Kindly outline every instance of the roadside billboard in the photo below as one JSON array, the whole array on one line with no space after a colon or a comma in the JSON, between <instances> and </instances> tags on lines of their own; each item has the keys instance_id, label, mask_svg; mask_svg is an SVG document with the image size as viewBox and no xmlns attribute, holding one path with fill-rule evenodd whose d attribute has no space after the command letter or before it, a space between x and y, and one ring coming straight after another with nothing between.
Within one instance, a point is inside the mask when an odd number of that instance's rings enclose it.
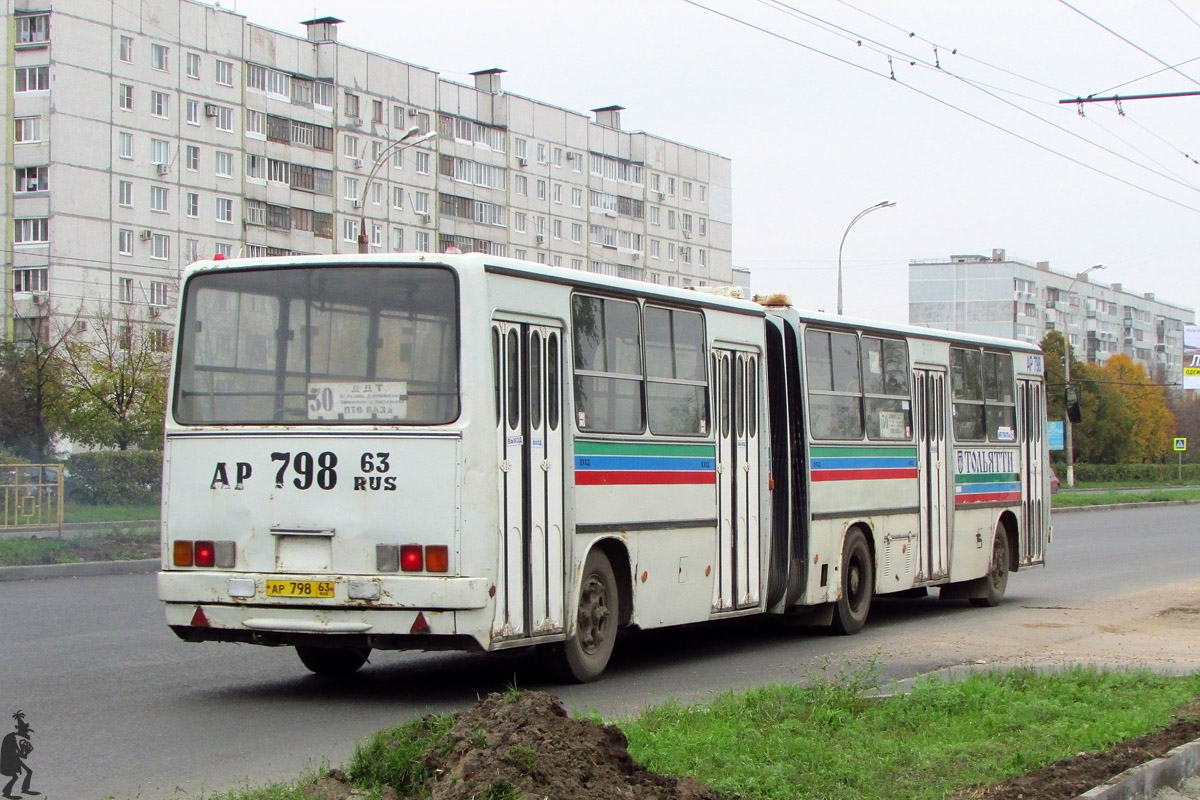
<instances>
[{"instance_id":1,"label":"roadside billboard","mask_svg":"<svg viewBox=\"0 0 1200 800\"><path fill-rule=\"evenodd\" d=\"M1184 325L1183 368L1183 389L1200 391L1200 325Z\"/></svg>"}]
</instances>

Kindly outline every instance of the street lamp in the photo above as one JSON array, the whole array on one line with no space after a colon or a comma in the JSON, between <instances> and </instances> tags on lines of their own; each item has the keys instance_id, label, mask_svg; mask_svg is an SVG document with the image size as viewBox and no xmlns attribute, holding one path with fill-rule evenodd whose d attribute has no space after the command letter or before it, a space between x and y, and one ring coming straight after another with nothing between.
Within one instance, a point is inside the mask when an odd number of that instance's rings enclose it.
<instances>
[{"instance_id":1,"label":"street lamp","mask_svg":"<svg viewBox=\"0 0 1200 800\"><path fill-rule=\"evenodd\" d=\"M845 230L839 247L837 281L837 314L841 316L843 309L842 272L842 249L847 236L850 230L859 219L871 212L878 209L894 207L897 203L889 201L883 201L867 208L862 211L853 218Z\"/></svg>"},{"instance_id":2,"label":"street lamp","mask_svg":"<svg viewBox=\"0 0 1200 800\"><path fill-rule=\"evenodd\" d=\"M393 153L429 141L438 135L436 131L431 131L414 139L410 138L419 132L419 127L413 126L407 130L401 138L384 149L376 160L368 176L359 200L360 216L360 229L358 237L358 252L363 255L369 252L369 240L366 228L365 210L366 194L373 181L379 169Z\"/></svg>"},{"instance_id":3,"label":"street lamp","mask_svg":"<svg viewBox=\"0 0 1200 800\"><path fill-rule=\"evenodd\" d=\"M1075 484L1074 469L1073 435L1069 404L1064 402L1064 441L1067 463L1067 485L1072 488ZM1071 380L1070 373L1071 359L1070 326L1068 321L1064 320L1065 343L1064 352L1064 400L1071 391ZM1067 293L1067 301L1069 306L1071 293L1076 282L1081 278L1086 279L1088 273L1106 268L1105 264L1097 264L1077 274L1069 285Z\"/></svg>"}]
</instances>

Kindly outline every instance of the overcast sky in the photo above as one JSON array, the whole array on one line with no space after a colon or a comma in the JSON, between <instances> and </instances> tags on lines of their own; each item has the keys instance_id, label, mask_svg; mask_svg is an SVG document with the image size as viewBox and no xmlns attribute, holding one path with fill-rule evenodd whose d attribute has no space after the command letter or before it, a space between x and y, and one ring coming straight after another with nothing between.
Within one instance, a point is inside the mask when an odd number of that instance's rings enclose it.
<instances>
[{"instance_id":1,"label":"overcast sky","mask_svg":"<svg viewBox=\"0 0 1200 800\"><path fill-rule=\"evenodd\" d=\"M1067 97L1200 91L1200 0L926 0L904 3L873 0L601 0L338 0L312 6L279 0L223 0L252 22L303 37L302 19L330 15L343 19L338 41L431 68L447 79L470 84L472 70L505 68L504 90L574 110L621 104L624 129L643 130L721 154L733 160L733 263L752 269L755 291L786 291L801 308L835 309L838 245L852 217L884 199L898 203L862 218L846 238L843 259L846 314L906 322L908 260L1006 250L1009 256L1072 273L1102 262L1108 269L1091 277L1194 309L1200 308L1200 164L1200 96L1123 102L1123 117L1114 104L1059 105Z\"/></svg>"}]
</instances>

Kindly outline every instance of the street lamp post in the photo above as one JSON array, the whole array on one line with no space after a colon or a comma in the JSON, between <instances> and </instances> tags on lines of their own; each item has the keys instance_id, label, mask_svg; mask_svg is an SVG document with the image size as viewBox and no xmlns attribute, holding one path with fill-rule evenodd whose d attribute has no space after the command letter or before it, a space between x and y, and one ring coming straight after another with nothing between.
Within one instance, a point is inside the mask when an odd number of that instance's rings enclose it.
<instances>
[{"instance_id":1,"label":"street lamp post","mask_svg":"<svg viewBox=\"0 0 1200 800\"><path fill-rule=\"evenodd\" d=\"M1064 403L1064 444L1066 452L1067 466L1067 485L1072 488L1075 484L1072 422L1070 418L1069 403ZM1071 385L1071 378L1070 374L1071 360L1070 324L1064 320L1065 341L1064 352L1064 399L1070 391ZM1088 273L1106 268L1105 264L1097 264L1077 274L1069 285L1067 293L1067 301L1069 306L1071 293L1076 282L1081 278L1085 278Z\"/></svg>"},{"instance_id":2,"label":"street lamp post","mask_svg":"<svg viewBox=\"0 0 1200 800\"><path fill-rule=\"evenodd\" d=\"M358 253L363 254L369 253L369 239L366 227L365 209L366 195L379 169L393 153L429 141L438 135L436 131L430 131L415 139L410 138L419 132L419 127L413 126L398 140L384 149L376 160L368 176L359 200L360 218L360 230L358 236Z\"/></svg>"},{"instance_id":3,"label":"street lamp post","mask_svg":"<svg viewBox=\"0 0 1200 800\"><path fill-rule=\"evenodd\" d=\"M843 284L842 271L842 250L847 236L850 230L859 219L871 212L878 209L894 207L897 203L889 201L882 201L865 209L851 220L844 233L839 246L837 281L837 314L841 315L843 311L843 292L842 288Z\"/></svg>"}]
</instances>

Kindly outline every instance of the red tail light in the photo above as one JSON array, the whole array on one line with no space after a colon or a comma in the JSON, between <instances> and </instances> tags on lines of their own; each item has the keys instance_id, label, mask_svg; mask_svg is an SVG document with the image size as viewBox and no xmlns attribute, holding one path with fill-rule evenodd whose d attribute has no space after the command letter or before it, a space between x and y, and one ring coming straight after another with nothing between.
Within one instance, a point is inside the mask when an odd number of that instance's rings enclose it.
<instances>
[{"instance_id":1,"label":"red tail light","mask_svg":"<svg viewBox=\"0 0 1200 800\"><path fill-rule=\"evenodd\" d=\"M419 545L402 545L400 548L400 562L401 570L405 572L413 572L422 571L423 567L423 562L422 547Z\"/></svg>"},{"instance_id":2,"label":"red tail light","mask_svg":"<svg viewBox=\"0 0 1200 800\"><path fill-rule=\"evenodd\" d=\"M213 567L215 564L215 546L213 541L197 541L194 546L195 560L195 566L200 567Z\"/></svg>"}]
</instances>

